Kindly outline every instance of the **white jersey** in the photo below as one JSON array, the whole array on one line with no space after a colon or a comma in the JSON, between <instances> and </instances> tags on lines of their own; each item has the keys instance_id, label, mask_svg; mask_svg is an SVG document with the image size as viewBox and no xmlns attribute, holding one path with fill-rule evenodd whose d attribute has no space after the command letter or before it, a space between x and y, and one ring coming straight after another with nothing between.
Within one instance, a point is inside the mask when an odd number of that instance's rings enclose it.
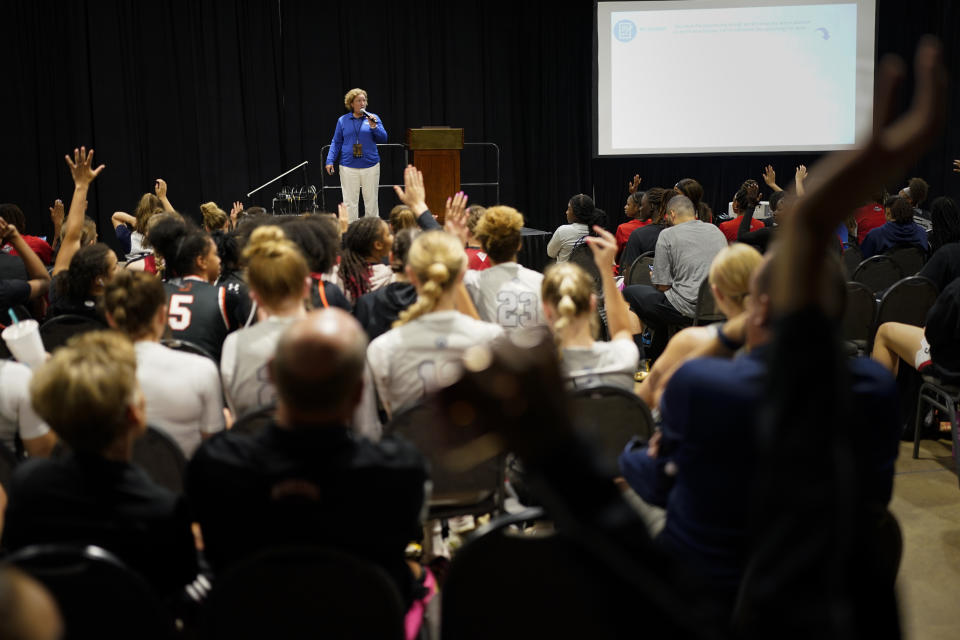
<instances>
[{"instance_id":1,"label":"white jersey","mask_svg":"<svg viewBox=\"0 0 960 640\"><path fill-rule=\"evenodd\" d=\"M201 434L209 434L224 430L223 405L218 371L214 363L206 357L174 350L155 342L140 341L134 344L137 358L137 377L146 399L147 409L147 423L171 436L179 444L188 460L201 442Z\"/></svg>"},{"instance_id":2,"label":"white jersey","mask_svg":"<svg viewBox=\"0 0 960 640\"><path fill-rule=\"evenodd\" d=\"M481 271L467 271L464 277L464 283L468 291L481 319L498 324L506 329L529 328L546 324L541 301L542 274L513 262L496 265Z\"/></svg>"},{"instance_id":3,"label":"white jersey","mask_svg":"<svg viewBox=\"0 0 960 640\"><path fill-rule=\"evenodd\" d=\"M594 388L600 386L610 386L619 387L632 392L634 388L634 377L639 361L639 351L633 339L629 338L607 342L597 341L589 348L564 348L561 366L568 387L574 389Z\"/></svg>"},{"instance_id":4,"label":"white jersey","mask_svg":"<svg viewBox=\"0 0 960 640\"><path fill-rule=\"evenodd\" d=\"M257 409L273 404L276 400L276 391L268 376L267 369L268 362L274 355L280 336L298 318L272 316L261 322L228 335L224 342L221 358L221 375L228 406L237 419Z\"/></svg>"},{"instance_id":5,"label":"white jersey","mask_svg":"<svg viewBox=\"0 0 960 640\"><path fill-rule=\"evenodd\" d=\"M44 436L49 432L49 428L35 412L30 401L29 386L32 376L32 370L22 363L11 361L0 361L0 443L11 451L15 451L15 437L18 432L22 441Z\"/></svg>"},{"instance_id":6,"label":"white jersey","mask_svg":"<svg viewBox=\"0 0 960 640\"><path fill-rule=\"evenodd\" d=\"M500 326L476 320L456 311L440 311L424 315L400 327L388 331L371 342L367 351L368 379L373 381L382 404L392 414L414 404L429 393L454 383L461 374L461 356L469 347L490 342L504 333ZM362 424L357 426L361 432L377 432L376 428L370 429L370 424ZM372 417L369 405L364 413L368 421ZM371 393L367 399L368 404L373 401ZM377 414L373 406L372 416Z\"/></svg>"}]
</instances>

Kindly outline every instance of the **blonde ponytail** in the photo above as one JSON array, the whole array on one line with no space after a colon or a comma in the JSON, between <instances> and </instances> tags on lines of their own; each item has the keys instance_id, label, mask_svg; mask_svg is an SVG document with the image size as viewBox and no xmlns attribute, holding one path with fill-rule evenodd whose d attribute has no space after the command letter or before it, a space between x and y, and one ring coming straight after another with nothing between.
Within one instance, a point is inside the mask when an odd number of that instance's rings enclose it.
<instances>
[{"instance_id":1,"label":"blonde ponytail","mask_svg":"<svg viewBox=\"0 0 960 640\"><path fill-rule=\"evenodd\" d=\"M272 307L278 307L289 300L303 297L305 280L310 275L306 260L298 247L288 239L280 227L272 225L263 225L254 230L243 252L243 257L247 265L247 280L251 289L256 292L265 305Z\"/></svg>"},{"instance_id":2,"label":"blonde ponytail","mask_svg":"<svg viewBox=\"0 0 960 640\"><path fill-rule=\"evenodd\" d=\"M399 315L398 320L394 322L393 327L399 327L434 310L440 297L453 286L466 265L467 258L460 241L453 236L441 231L431 231L419 235L414 241L409 251L407 264L411 267L420 284L417 301Z\"/></svg>"},{"instance_id":3,"label":"blonde ponytail","mask_svg":"<svg viewBox=\"0 0 960 640\"><path fill-rule=\"evenodd\" d=\"M555 308L558 316L551 327L559 348L565 331L576 318L591 311L591 296L593 292L593 279L583 268L572 262L556 263L547 270L543 280L541 294L543 302Z\"/></svg>"}]
</instances>

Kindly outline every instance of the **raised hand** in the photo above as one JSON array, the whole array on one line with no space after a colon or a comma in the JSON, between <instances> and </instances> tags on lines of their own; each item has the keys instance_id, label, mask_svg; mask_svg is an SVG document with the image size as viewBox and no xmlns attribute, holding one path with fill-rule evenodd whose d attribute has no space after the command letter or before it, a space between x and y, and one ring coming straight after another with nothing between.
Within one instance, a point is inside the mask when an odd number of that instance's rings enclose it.
<instances>
[{"instance_id":1,"label":"raised hand","mask_svg":"<svg viewBox=\"0 0 960 640\"><path fill-rule=\"evenodd\" d=\"M628 190L630 194L635 193L639 188L642 180L639 174L635 175L630 183L628 183Z\"/></svg>"},{"instance_id":2,"label":"raised hand","mask_svg":"<svg viewBox=\"0 0 960 640\"><path fill-rule=\"evenodd\" d=\"M762 176L764 181L769 187L775 191L783 191L776 183L776 174L774 169L771 165L767 165L764 169Z\"/></svg>"},{"instance_id":3,"label":"raised hand","mask_svg":"<svg viewBox=\"0 0 960 640\"><path fill-rule=\"evenodd\" d=\"M167 198L167 183L161 178L157 178L155 182L155 193L158 198L162 200Z\"/></svg>"},{"instance_id":4,"label":"raised hand","mask_svg":"<svg viewBox=\"0 0 960 640\"><path fill-rule=\"evenodd\" d=\"M348 208L346 204L341 202L338 206L338 220L341 234L345 233L349 227L350 222Z\"/></svg>"},{"instance_id":5,"label":"raised hand","mask_svg":"<svg viewBox=\"0 0 960 640\"><path fill-rule=\"evenodd\" d=\"M445 223L444 230L456 236L466 245L468 236L468 230L466 223L468 215L466 209L468 197L464 192L460 191L452 197L448 197L445 207Z\"/></svg>"},{"instance_id":6,"label":"raised hand","mask_svg":"<svg viewBox=\"0 0 960 640\"><path fill-rule=\"evenodd\" d=\"M60 199L56 199L54 205L49 208L50 216L56 230L58 230L62 225L65 216L65 212L63 203Z\"/></svg>"},{"instance_id":7,"label":"raised hand","mask_svg":"<svg viewBox=\"0 0 960 640\"><path fill-rule=\"evenodd\" d=\"M394 186L394 190L398 198L401 202L409 207L413 212L417 216L428 210L425 199L426 195L423 180L422 172L412 165L408 165L404 172L404 189L398 186Z\"/></svg>"},{"instance_id":8,"label":"raised hand","mask_svg":"<svg viewBox=\"0 0 960 640\"><path fill-rule=\"evenodd\" d=\"M585 240L593 254L594 260L601 273L610 272L611 267L615 262L617 247L616 238L608 231L599 226L594 226L593 229L597 235L588 237Z\"/></svg>"},{"instance_id":9,"label":"raised hand","mask_svg":"<svg viewBox=\"0 0 960 640\"><path fill-rule=\"evenodd\" d=\"M795 188L797 196L801 196L805 195L805 188L804 184L807 177L807 168L802 164L796 168L795 177Z\"/></svg>"},{"instance_id":10,"label":"raised hand","mask_svg":"<svg viewBox=\"0 0 960 640\"><path fill-rule=\"evenodd\" d=\"M9 223L1 217L0 219L0 243L13 242L19 234L15 226Z\"/></svg>"},{"instance_id":11,"label":"raised hand","mask_svg":"<svg viewBox=\"0 0 960 640\"><path fill-rule=\"evenodd\" d=\"M78 149L74 148L74 156L72 160L69 155L65 155L65 159L70 169L72 177L76 187L87 188L92 181L100 174L106 165L101 165L93 170L93 162L94 150L92 149L88 152L83 146Z\"/></svg>"},{"instance_id":12,"label":"raised hand","mask_svg":"<svg viewBox=\"0 0 960 640\"><path fill-rule=\"evenodd\" d=\"M239 214L243 211L244 207L243 203L238 201L234 201L230 214L231 226L235 228Z\"/></svg>"}]
</instances>

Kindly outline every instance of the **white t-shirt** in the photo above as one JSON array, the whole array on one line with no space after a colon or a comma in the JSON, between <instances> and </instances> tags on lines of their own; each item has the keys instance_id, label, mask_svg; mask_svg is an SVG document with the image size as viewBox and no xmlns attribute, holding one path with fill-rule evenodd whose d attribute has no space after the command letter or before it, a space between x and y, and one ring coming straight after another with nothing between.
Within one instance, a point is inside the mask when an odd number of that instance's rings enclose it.
<instances>
[{"instance_id":1,"label":"white t-shirt","mask_svg":"<svg viewBox=\"0 0 960 640\"><path fill-rule=\"evenodd\" d=\"M527 328L546 324L541 303L541 288L544 274L524 267L514 262L497 264L483 271L467 271L464 278L464 283L481 318L485 321L498 324L506 329Z\"/></svg>"},{"instance_id":2,"label":"white t-shirt","mask_svg":"<svg viewBox=\"0 0 960 640\"><path fill-rule=\"evenodd\" d=\"M609 342L597 341L589 348L564 348L561 364L563 373L569 387L573 389L593 388L600 386L611 386L623 388L632 392L634 388L634 377L639 361L639 351L632 338L615 340Z\"/></svg>"},{"instance_id":3,"label":"white t-shirt","mask_svg":"<svg viewBox=\"0 0 960 640\"><path fill-rule=\"evenodd\" d=\"M28 388L32 377L32 370L22 363L11 361L0 361L0 443L11 451L15 451L15 436L19 432L21 440L29 440L46 435L50 430L33 409Z\"/></svg>"},{"instance_id":4,"label":"white t-shirt","mask_svg":"<svg viewBox=\"0 0 960 640\"><path fill-rule=\"evenodd\" d=\"M402 326L388 331L371 342L367 351L367 373L364 380L372 380L381 401L390 413L394 414L418 401L428 393L452 384L461 376L461 355L470 347L487 343L503 334L503 330L499 325L483 322L452 310L429 313ZM378 432L377 425L365 424L377 414L373 394L365 394L366 408L357 414L364 424L354 425L362 433L374 435Z\"/></svg>"},{"instance_id":5,"label":"white t-shirt","mask_svg":"<svg viewBox=\"0 0 960 640\"><path fill-rule=\"evenodd\" d=\"M550 240L547 247L547 253L549 257L555 258L558 263L568 261L572 250L583 237L589 235L589 228L584 223L571 223L557 228Z\"/></svg>"},{"instance_id":6,"label":"white t-shirt","mask_svg":"<svg viewBox=\"0 0 960 640\"><path fill-rule=\"evenodd\" d=\"M277 343L281 335L297 318L271 316L261 322L228 335L223 344L220 368L223 386L229 408L237 419L257 409L273 404L276 400L276 391L268 376L267 365L275 353Z\"/></svg>"},{"instance_id":7,"label":"white t-shirt","mask_svg":"<svg viewBox=\"0 0 960 640\"><path fill-rule=\"evenodd\" d=\"M177 442L189 460L201 442L201 435L221 431L224 427L223 407L219 374L214 363L206 357L174 350L155 342L141 341L134 344L137 358L137 377L146 399L148 424L165 432Z\"/></svg>"}]
</instances>

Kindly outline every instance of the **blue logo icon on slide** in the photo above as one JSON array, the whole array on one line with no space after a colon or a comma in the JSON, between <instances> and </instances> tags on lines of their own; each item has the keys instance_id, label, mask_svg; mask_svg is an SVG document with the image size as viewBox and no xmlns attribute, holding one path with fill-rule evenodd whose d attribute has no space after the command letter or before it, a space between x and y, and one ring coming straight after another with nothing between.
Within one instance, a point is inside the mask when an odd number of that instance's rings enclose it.
<instances>
[{"instance_id":1,"label":"blue logo icon on slide","mask_svg":"<svg viewBox=\"0 0 960 640\"><path fill-rule=\"evenodd\" d=\"M637 32L636 25L630 20L621 20L614 25L614 37L621 42L629 42L636 36Z\"/></svg>"}]
</instances>

